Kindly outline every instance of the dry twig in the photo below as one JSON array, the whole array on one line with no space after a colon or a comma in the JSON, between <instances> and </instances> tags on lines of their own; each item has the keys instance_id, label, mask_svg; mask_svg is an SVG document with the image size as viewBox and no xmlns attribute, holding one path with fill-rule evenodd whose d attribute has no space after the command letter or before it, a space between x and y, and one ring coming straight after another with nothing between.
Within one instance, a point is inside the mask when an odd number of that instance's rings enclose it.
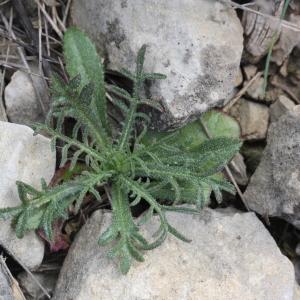
<instances>
[{"instance_id":1,"label":"dry twig","mask_svg":"<svg viewBox=\"0 0 300 300\"><path fill-rule=\"evenodd\" d=\"M257 79L262 75L262 72L257 72L257 74L241 89L236 95L233 99L231 99L223 109L224 112L228 112L233 105L246 93L249 88L255 81Z\"/></svg>"}]
</instances>

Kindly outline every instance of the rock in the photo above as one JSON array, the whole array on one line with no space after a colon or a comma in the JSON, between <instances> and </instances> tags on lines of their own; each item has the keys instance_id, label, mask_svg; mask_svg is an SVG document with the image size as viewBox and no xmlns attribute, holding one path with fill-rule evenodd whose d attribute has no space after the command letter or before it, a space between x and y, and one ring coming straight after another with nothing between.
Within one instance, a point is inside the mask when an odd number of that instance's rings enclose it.
<instances>
[{"instance_id":1,"label":"rock","mask_svg":"<svg viewBox=\"0 0 300 300\"><path fill-rule=\"evenodd\" d=\"M293 258L293 262L295 271L295 279L298 284L300 283L300 260L299 258L295 258L294 260Z\"/></svg>"},{"instance_id":2,"label":"rock","mask_svg":"<svg viewBox=\"0 0 300 300\"><path fill-rule=\"evenodd\" d=\"M243 74L241 69L239 69L239 71L235 80L235 84L234 85L235 87L239 87L243 82Z\"/></svg>"},{"instance_id":3,"label":"rock","mask_svg":"<svg viewBox=\"0 0 300 300\"><path fill-rule=\"evenodd\" d=\"M257 66L253 65L247 65L243 67L243 69L245 76L246 80L248 80L248 81L254 77L256 75L257 71Z\"/></svg>"},{"instance_id":4,"label":"rock","mask_svg":"<svg viewBox=\"0 0 300 300\"><path fill-rule=\"evenodd\" d=\"M272 61L276 62L277 65L282 65L283 63L288 57L293 50L300 42L300 33L297 31L291 30L287 28L283 27L282 27L279 39L273 52L272 53ZM291 13L286 19L285 17L286 20L290 22L296 26L300 26L300 15Z\"/></svg>"},{"instance_id":5,"label":"rock","mask_svg":"<svg viewBox=\"0 0 300 300\"><path fill-rule=\"evenodd\" d=\"M283 95L281 95L275 103L270 106L270 121L273 122L277 121L278 119L288 111L294 108L295 107L295 103L287 97Z\"/></svg>"},{"instance_id":6,"label":"rock","mask_svg":"<svg viewBox=\"0 0 300 300\"><path fill-rule=\"evenodd\" d=\"M245 185L248 183L248 179L246 167L243 156L239 153L234 156L229 165L230 171L231 169L232 174L239 185Z\"/></svg>"},{"instance_id":7,"label":"rock","mask_svg":"<svg viewBox=\"0 0 300 300\"><path fill-rule=\"evenodd\" d=\"M198 215L189 215L169 213L168 218L171 224L192 239L192 243L185 243L173 237L168 237L164 244L152 251L146 253L144 263L136 263L126 276L121 275L116 263L108 259L106 254L107 248L98 247L97 238L110 222L111 218L110 213L96 212L79 233L67 256L60 274L53 300L61 300L70 299L75 300L88 299L93 300L120 299L124 300L141 299L187 300L194 299L209 299L218 300L237 299L252 300L281 299L292 300L294 291L294 272L292 264L286 257L282 255L274 240L264 226L253 213L238 213L234 211L205 209ZM157 228L158 223L156 218L147 227L146 234L151 235Z\"/></svg>"},{"instance_id":8,"label":"rock","mask_svg":"<svg viewBox=\"0 0 300 300\"><path fill-rule=\"evenodd\" d=\"M248 140L255 140L264 139L267 133L269 120L269 110L267 106L262 104L257 103L243 99L240 99L230 110L229 112L231 116L235 117L240 124L243 139Z\"/></svg>"},{"instance_id":9,"label":"rock","mask_svg":"<svg viewBox=\"0 0 300 300\"><path fill-rule=\"evenodd\" d=\"M34 87L35 86L43 102L42 104L47 112L49 103L47 103L48 99L46 86L44 82L40 77L36 76L32 76L34 86L29 75L24 72L20 71L16 71L13 75L10 82L5 89L5 101L6 111L9 121L16 123L21 124L29 125L34 122L43 122L45 118L41 104L37 95ZM38 69L33 67L31 72L38 73Z\"/></svg>"},{"instance_id":10,"label":"rock","mask_svg":"<svg viewBox=\"0 0 300 300\"><path fill-rule=\"evenodd\" d=\"M45 295L44 293L37 284L33 281L31 276L27 273L23 272L18 275L18 281L23 290L26 297L26 300L43 300L45 299ZM41 273L32 273L35 277L47 291L50 295L54 291L55 285L57 279L57 275L50 273L45 272Z\"/></svg>"},{"instance_id":11,"label":"rock","mask_svg":"<svg viewBox=\"0 0 300 300\"><path fill-rule=\"evenodd\" d=\"M249 86L246 92L246 96L247 96L253 99L263 101L261 100L265 100L264 85L264 79L263 77L259 77ZM244 86L248 84L247 80L244 84Z\"/></svg>"},{"instance_id":12,"label":"rock","mask_svg":"<svg viewBox=\"0 0 300 300\"><path fill-rule=\"evenodd\" d=\"M14 124L6 122L0 122L0 171L0 208L15 206L20 203L15 182L19 180L40 189L40 179L43 178L49 182L54 173L56 160L55 153L51 152L50 145L50 140L40 135L34 136L31 128L21 125ZM12 256L17 258L30 269L34 269L38 267L42 261L44 253L44 245L34 232L27 233L23 239L17 239L13 229L10 224L10 220L0 220L0 245L4 247Z\"/></svg>"},{"instance_id":13,"label":"rock","mask_svg":"<svg viewBox=\"0 0 300 300\"><path fill-rule=\"evenodd\" d=\"M243 33L241 24L234 10L224 6L217 0L169 0L161 1L155 0L141 1L129 0L119 1L97 0L88 0L84 1L76 0L73 4L71 12L73 24L84 30L95 42L97 47L108 59L108 68L118 70L125 67L134 71L137 52L144 43L148 45L145 66L146 72L159 72L167 75L167 79L153 82L146 91L154 98L161 100L166 109L166 113L157 121L163 128L180 125L215 106L222 106L232 93L239 70L240 61L243 48Z\"/></svg>"},{"instance_id":14,"label":"rock","mask_svg":"<svg viewBox=\"0 0 300 300\"><path fill-rule=\"evenodd\" d=\"M0 299L3 300L16 300L16 298L14 296L13 291L11 288L11 286L5 270L2 264L0 264Z\"/></svg>"},{"instance_id":15,"label":"rock","mask_svg":"<svg viewBox=\"0 0 300 300\"><path fill-rule=\"evenodd\" d=\"M267 215L271 217L280 217L300 228L300 216L299 212L300 200L300 176L299 172L300 156L300 104L290 111L289 111L276 122L271 124L268 132L267 145L265 149L260 163L251 179L244 196L251 209L262 215Z\"/></svg>"},{"instance_id":16,"label":"rock","mask_svg":"<svg viewBox=\"0 0 300 300\"><path fill-rule=\"evenodd\" d=\"M262 14L265 14L275 16L279 16L281 13L283 8L280 1L276 0L267 1L263 0L255 1L255 4L251 6L251 9L259 11L260 15L246 10L243 13L242 23L244 27L245 43L245 51L244 55L246 59L252 63L257 63L261 58L267 54L271 43L274 36L277 32L278 28L278 24L271 19L267 18ZM258 2L263 2L263 6L262 4Z\"/></svg>"},{"instance_id":17,"label":"rock","mask_svg":"<svg viewBox=\"0 0 300 300\"><path fill-rule=\"evenodd\" d=\"M300 286L296 283L295 285L294 298L293 300L300 300Z\"/></svg>"}]
</instances>

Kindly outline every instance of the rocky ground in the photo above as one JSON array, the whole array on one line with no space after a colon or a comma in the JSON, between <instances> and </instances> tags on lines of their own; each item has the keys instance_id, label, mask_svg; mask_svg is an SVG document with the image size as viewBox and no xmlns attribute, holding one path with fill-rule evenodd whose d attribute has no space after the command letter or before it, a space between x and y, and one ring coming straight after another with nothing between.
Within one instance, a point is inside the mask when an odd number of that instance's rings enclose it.
<instances>
[{"instance_id":1,"label":"rocky ground","mask_svg":"<svg viewBox=\"0 0 300 300\"><path fill-rule=\"evenodd\" d=\"M47 0L1 1L0 7L0 208L19 204L15 181L20 180L39 188L41 177L51 186L59 184L66 174L69 166L58 167L57 161L61 151L51 152L49 139L41 135L33 136L30 124L44 121L49 107L49 85L51 73L56 72L65 75L61 41L66 27L76 26L83 30L92 38L108 69L106 76L108 81L122 80L115 71L123 67L132 68L138 50L143 43L149 45L145 69L149 72L160 72L167 75L167 80L157 82L146 87L145 93L161 102L165 109L163 114L151 113L153 127L160 130L172 130L196 119L205 112L214 109L233 118L238 122L243 145L239 154L230 162L228 176L239 188L236 196L224 195L224 201L219 206L214 199L198 216L170 214L169 220L194 241L188 245L170 237L162 246L147 254L145 263L135 265L126 277L120 274L116 264L106 258L106 247L98 247L96 237L105 230L111 218L108 202L98 204L94 198L86 199L79 215L71 211L67 221L55 225L55 241L48 241L42 232L31 233L18 240L8 220L0 221L0 249L6 260L0 257L0 299L74 299L198 299L225 300L229 299L286 300L300 299L300 170L300 72L300 1L269 0L249 1L209 0L124 1L84 0L63 1ZM145 228L145 235L153 233L157 219ZM268 52L272 55L266 79L266 63Z\"/></svg>"}]
</instances>

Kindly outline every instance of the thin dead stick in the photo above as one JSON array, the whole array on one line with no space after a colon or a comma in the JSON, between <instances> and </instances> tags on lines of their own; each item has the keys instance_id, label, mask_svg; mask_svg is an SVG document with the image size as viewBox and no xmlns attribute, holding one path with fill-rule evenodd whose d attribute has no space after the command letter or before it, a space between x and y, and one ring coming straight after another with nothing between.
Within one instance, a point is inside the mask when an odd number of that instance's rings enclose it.
<instances>
[{"instance_id":1,"label":"thin dead stick","mask_svg":"<svg viewBox=\"0 0 300 300\"><path fill-rule=\"evenodd\" d=\"M8 61L11 60L19 60L19 56L13 55L9 55L11 54L7 55L8 54L3 55L0 54L0 58L2 61L2 59L6 60L7 57ZM31 61L35 60L36 57L34 56L26 56L27 61Z\"/></svg>"},{"instance_id":2,"label":"thin dead stick","mask_svg":"<svg viewBox=\"0 0 300 300\"><path fill-rule=\"evenodd\" d=\"M8 119L4 105L4 80L6 73L6 69L4 66L4 68L1 79L0 88L0 107L1 117L4 121L8 121ZM10 43L7 44L7 49L6 54L5 61L7 64L9 60L10 48ZM9 27L12 28L13 14L13 10L11 7L10 12Z\"/></svg>"},{"instance_id":3,"label":"thin dead stick","mask_svg":"<svg viewBox=\"0 0 300 300\"><path fill-rule=\"evenodd\" d=\"M64 26L66 26L66 24L70 8L70 7L72 0L68 0L66 7L64 12L63 21Z\"/></svg>"},{"instance_id":4,"label":"thin dead stick","mask_svg":"<svg viewBox=\"0 0 300 300\"><path fill-rule=\"evenodd\" d=\"M63 23L61 19L60 19L58 14L57 11L56 7L54 5L53 9L54 15L55 20L56 18L57 23L61 28L64 33L66 31L66 27Z\"/></svg>"},{"instance_id":5,"label":"thin dead stick","mask_svg":"<svg viewBox=\"0 0 300 300\"><path fill-rule=\"evenodd\" d=\"M6 276L9 281L10 286L14 297L16 299L26 300L26 299L20 287L18 282L11 273L8 267L7 267L5 258L1 255L0 256L0 265L2 269L2 271L4 271ZM17 294L17 295L15 294L16 292Z\"/></svg>"},{"instance_id":6,"label":"thin dead stick","mask_svg":"<svg viewBox=\"0 0 300 300\"><path fill-rule=\"evenodd\" d=\"M9 253L13 258L24 270L32 279L35 283L43 292L47 298L51 299L51 297L47 291L43 286L38 280L26 266L14 255L11 254L13 253Z\"/></svg>"},{"instance_id":7,"label":"thin dead stick","mask_svg":"<svg viewBox=\"0 0 300 300\"><path fill-rule=\"evenodd\" d=\"M279 88L289 95L294 101L295 102L298 104L300 104L300 100L296 95L296 94L291 91L287 86L281 83L274 81L272 82L271 80L271 84L274 86Z\"/></svg>"},{"instance_id":8,"label":"thin dead stick","mask_svg":"<svg viewBox=\"0 0 300 300\"><path fill-rule=\"evenodd\" d=\"M48 25L48 23L46 19L45 20L45 16L43 16L44 25L45 29L46 44L47 52L47 53L50 58L51 54L49 40ZM43 8L45 8L45 4L43 2Z\"/></svg>"},{"instance_id":9,"label":"thin dead stick","mask_svg":"<svg viewBox=\"0 0 300 300\"><path fill-rule=\"evenodd\" d=\"M262 75L262 72L258 72L243 88L239 91L233 99L229 101L225 107L223 109L224 112L228 112L231 107L246 93L249 88L255 81L257 79Z\"/></svg>"},{"instance_id":10,"label":"thin dead stick","mask_svg":"<svg viewBox=\"0 0 300 300\"><path fill-rule=\"evenodd\" d=\"M39 48L38 46L39 56L38 54L39 62L39 73L42 74L42 42L42 26L41 15L41 11L39 7L38 8L38 42Z\"/></svg>"},{"instance_id":11,"label":"thin dead stick","mask_svg":"<svg viewBox=\"0 0 300 300\"><path fill-rule=\"evenodd\" d=\"M58 57L59 63L62 70L63 75L65 80L66 80L67 83L68 81L68 77L65 71L65 69L62 61L60 57Z\"/></svg>"},{"instance_id":12,"label":"thin dead stick","mask_svg":"<svg viewBox=\"0 0 300 300\"><path fill-rule=\"evenodd\" d=\"M247 202L242 193L228 166L225 166L225 171L233 185L234 185L237 191L237 192L241 199L245 207L249 212L250 210L250 209ZM212 139L212 137L208 129L200 117L200 122L203 128L205 133L209 139Z\"/></svg>"},{"instance_id":13,"label":"thin dead stick","mask_svg":"<svg viewBox=\"0 0 300 300\"><path fill-rule=\"evenodd\" d=\"M46 10L41 4L39 0L34 0L38 6L39 7L46 18L48 22L49 22L53 29L62 40L63 37L63 33L61 31L49 15Z\"/></svg>"},{"instance_id":14,"label":"thin dead stick","mask_svg":"<svg viewBox=\"0 0 300 300\"><path fill-rule=\"evenodd\" d=\"M4 67L8 69L15 69L19 70L19 68L23 72L29 75L39 77L45 79L47 81L51 80L47 77L46 76L31 72L25 67L21 65L12 63L11 62L7 63L5 61L1 61L0 59L0 66Z\"/></svg>"},{"instance_id":15,"label":"thin dead stick","mask_svg":"<svg viewBox=\"0 0 300 300\"><path fill-rule=\"evenodd\" d=\"M4 1L0 3L0 6L7 4L10 0L4 0Z\"/></svg>"},{"instance_id":16,"label":"thin dead stick","mask_svg":"<svg viewBox=\"0 0 300 300\"><path fill-rule=\"evenodd\" d=\"M252 9L247 6L236 3L230 0L218 0L221 2L226 5L230 6L234 8L239 9L253 13L261 16L279 23L281 24L281 26L291 30L299 32L300 30L300 26L291 22L284 20L280 20L280 18L275 16L269 15L256 10Z\"/></svg>"}]
</instances>

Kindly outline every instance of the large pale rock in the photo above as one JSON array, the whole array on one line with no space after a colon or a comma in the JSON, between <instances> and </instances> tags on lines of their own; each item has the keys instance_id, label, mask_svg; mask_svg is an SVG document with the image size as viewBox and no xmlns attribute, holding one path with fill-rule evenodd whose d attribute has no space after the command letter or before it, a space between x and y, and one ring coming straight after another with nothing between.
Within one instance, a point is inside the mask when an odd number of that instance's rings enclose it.
<instances>
[{"instance_id":1,"label":"large pale rock","mask_svg":"<svg viewBox=\"0 0 300 300\"><path fill-rule=\"evenodd\" d=\"M38 76L32 76L32 80L27 73L20 71L16 71L13 75L10 82L5 89L5 100L6 112L8 117L10 121L15 123L29 125L34 122L43 122L45 118L45 114L44 111L47 112L49 105L49 98L47 94L47 87L44 80ZM32 73L38 73L38 68L32 66Z\"/></svg>"},{"instance_id":2,"label":"large pale rock","mask_svg":"<svg viewBox=\"0 0 300 300\"><path fill-rule=\"evenodd\" d=\"M224 6L217 0L151 0L145 1L127 0L121 1L99 0L75 0L72 9L72 20L75 25L87 32L108 60L108 67L117 70L125 67L134 71L137 52L144 43L148 45L145 67L147 72L158 72L166 74L168 79L155 82L149 86L146 92L155 98L160 99L165 106L167 113L162 116L164 126L168 126L181 124L200 113L208 110L212 107L222 105L231 94L238 74L243 44L243 30L234 10Z\"/></svg>"},{"instance_id":3,"label":"large pale rock","mask_svg":"<svg viewBox=\"0 0 300 300\"><path fill-rule=\"evenodd\" d=\"M284 115L276 122L271 124L268 134L267 145L265 149L260 163L252 177L244 195L250 208L262 215L281 217L292 223L300 229L300 215L299 211L300 203L300 171L299 167L300 161L300 107L299 105Z\"/></svg>"},{"instance_id":4,"label":"large pale rock","mask_svg":"<svg viewBox=\"0 0 300 300\"><path fill-rule=\"evenodd\" d=\"M111 215L107 213L96 212L83 228L72 246L64 263L53 299L58 300L104 300L108 299L123 300L143 299L186 300L197 299L202 300L226 300L230 299L257 300L292 300L294 292L294 271L291 262L285 257L281 253L275 242L263 225L253 213L238 213L234 211L206 209L196 216L171 213L167 215L170 223L193 240L191 243L185 243L169 236L164 244L152 251L145 254L145 263L136 263L126 276L120 274L115 262L108 259L106 255L107 248L102 248L97 245L97 238L111 221ZM157 229L158 224L157 219L147 226L146 232L150 235Z\"/></svg>"},{"instance_id":5,"label":"large pale rock","mask_svg":"<svg viewBox=\"0 0 300 300\"><path fill-rule=\"evenodd\" d=\"M20 203L15 182L22 181L35 187L40 189L40 179L44 178L48 183L55 172L55 153L51 152L50 145L50 140L40 135L34 136L32 129L26 126L14 124L6 122L0 122L0 171L0 208L16 206ZM0 245L4 247L7 251L24 263L28 268L33 269L39 266L42 261L44 253L44 245L34 232L27 233L23 239L16 238L15 233L10 224L9 220L4 221L0 220Z\"/></svg>"}]
</instances>

